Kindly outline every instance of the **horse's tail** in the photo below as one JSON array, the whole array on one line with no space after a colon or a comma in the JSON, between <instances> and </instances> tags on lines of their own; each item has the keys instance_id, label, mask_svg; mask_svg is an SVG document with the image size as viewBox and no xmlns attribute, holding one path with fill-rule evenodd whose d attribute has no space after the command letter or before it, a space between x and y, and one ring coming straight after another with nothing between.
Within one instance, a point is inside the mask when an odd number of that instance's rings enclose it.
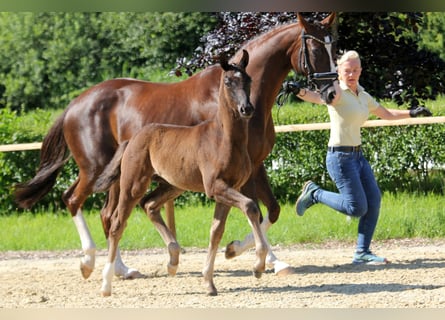
<instances>
[{"instance_id":1,"label":"horse's tail","mask_svg":"<svg viewBox=\"0 0 445 320\"><path fill-rule=\"evenodd\" d=\"M102 173L97 179L93 188L93 192L102 192L107 191L110 187L116 180L120 178L120 174L121 172L120 167L122 158L129 141L128 140L121 143L115 153L112 159L105 168Z\"/></svg>"},{"instance_id":2,"label":"horse's tail","mask_svg":"<svg viewBox=\"0 0 445 320\"><path fill-rule=\"evenodd\" d=\"M36 175L30 180L24 183L19 183L14 186L14 193L15 201L20 208L30 208L51 190L55 183L58 175L63 166L70 157L69 151L63 133L63 123L66 112L64 112L56 121L48 133L43 140L40 155L40 163Z\"/></svg>"}]
</instances>

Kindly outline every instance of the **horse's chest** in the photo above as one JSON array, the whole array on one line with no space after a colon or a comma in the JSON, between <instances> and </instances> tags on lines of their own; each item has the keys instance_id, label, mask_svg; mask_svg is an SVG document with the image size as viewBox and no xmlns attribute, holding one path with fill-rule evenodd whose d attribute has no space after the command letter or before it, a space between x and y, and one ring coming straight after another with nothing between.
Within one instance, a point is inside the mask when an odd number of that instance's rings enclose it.
<instances>
[{"instance_id":1,"label":"horse's chest","mask_svg":"<svg viewBox=\"0 0 445 320\"><path fill-rule=\"evenodd\" d=\"M222 162L223 164L221 168L220 174L228 184L232 185L233 187L238 188L245 184L251 174L251 163L250 158L245 148L237 153L235 149L234 152L227 160Z\"/></svg>"}]
</instances>

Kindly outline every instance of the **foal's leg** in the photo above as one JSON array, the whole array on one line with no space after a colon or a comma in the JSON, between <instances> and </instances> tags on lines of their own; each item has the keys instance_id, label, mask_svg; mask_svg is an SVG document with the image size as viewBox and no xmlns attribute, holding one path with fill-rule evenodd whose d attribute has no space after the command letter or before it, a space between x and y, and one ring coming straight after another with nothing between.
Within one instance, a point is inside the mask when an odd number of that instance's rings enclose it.
<instances>
[{"instance_id":1,"label":"foal's leg","mask_svg":"<svg viewBox=\"0 0 445 320\"><path fill-rule=\"evenodd\" d=\"M104 232L108 243L108 238L109 232L111 225L111 219L112 215L118 204L119 196L119 182L115 182L111 187L107 194L106 202L101 212L101 219L103 227ZM116 254L114 275L118 277L122 277L124 279L133 279L142 277L142 275L137 269L129 268L123 263L119 248L117 248Z\"/></svg>"},{"instance_id":2,"label":"foal's leg","mask_svg":"<svg viewBox=\"0 0 445 320\"><path fill-rule=\"evenodd\" d=\"M214 216L210 231L210 237L207 257L205 263L202 273L204 277L204 281L207 287L208 295L213 296L217 296L217 290L214 284L213 278L214 272L214 264L219 244L223 235L225 229L225 225L230 208L231 207L217 202L215 206Z\"/></svg>"},{"instance_id":3,"label":"foal's leg","mask_svg":"<svg viewBox=\"0 0 445 320\"><path fill-rule=\"evenodd\" d=\"M227 187L220 181L213 186L215 201L223 203L228 206L235 206L245 213L246 216L252 229L256 251L257 260L254 266L254 274L258 279L265 270L265 260L269 246L266 238L261 229L259 220L260 216L260 211L256 202L232 188Z\"/></svg>"},{"instance_id":4,"label":"foal's leg","mask_svg":"<svg viewBox=\"0 0 445 320\"><path fill-rule=\"evenodd\" d=\"M167 268L169 275L174 276L177 270L179 262L179 256L181 249L176 239L176 237L167 226L162 218L160 211L161 207L168 201L171 201L184 192L184 191L166 183L160 183L157 188L144 197L141 201L140 204L155 227L161 236L168 249L170 259Z\"/></svg>"},{"instance_id":5,"label":"foal's leg","mask_svg":"<svg viewBox=\"0 0 445 320\"><path fill-rule=\"evenodd\" d=\"M242 190L244 194L253 199L256 198L252 195L257 195L259 199L263 202L268 210L268 214L263 219L261 223L261 228L267 239L267 232L271 225L277 221L280 211L280 207L273 194L268 180L264 165L261 166L254 176L255 185L251 186L252 180L249 181ZM251 233L245 237L243 241L235 240L228 244L226 248L226 258L229 259L240 255L248 249L252 248L255 244L253 234ZM278 260L271 248L268 242L268 252L266 261L269 266L274 268L274 273L278 275L285 275L292 274L295 270L283 261Z\"/></svg>"},{"instance_id":6,"label":"foal's leg","mask_svg":"<svg viewBox=\"0 0 445 320\"><path fill-rule=\"evenodd\" d=\"M111 223L108 238L109 244L107 262L103 271L103 281L101 291L103 296L111 296L111 283L115 270L116 258L118 250L118 244L121 238L129 216L139 200L143 197L151 181L152 171L151 167L142 165L147 158L143 152L137 155L137 160L133 153L131 153L132 149L129 149L128 156L129 160L124 157L121 164L121 169L119 201L115 211L111 217Z\"/></svg>"},{"instance_id":7,"label":"foal's leg","mask_svg":"<svg viewBox=\"0 0 445 320\"><path fill-rule=\"evenodd\" d=\"M174 201L172 200L170 200L166 202L164 206L167 225L170 230L176 239L176 229L174 211Z\"/></svg>"}]
</instances>

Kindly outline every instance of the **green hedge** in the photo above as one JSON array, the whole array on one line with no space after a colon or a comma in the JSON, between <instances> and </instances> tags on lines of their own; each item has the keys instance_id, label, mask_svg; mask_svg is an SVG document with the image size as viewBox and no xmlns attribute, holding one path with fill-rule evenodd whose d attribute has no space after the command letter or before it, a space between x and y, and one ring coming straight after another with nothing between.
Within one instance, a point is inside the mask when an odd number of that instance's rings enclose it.
<instances>
[{"instance_id":1,"label":"green hedge","mask_svg":"<svg viewBox=\"0 0 445 320\"><path fill-rule=\"evenodd\" d=\"M399 192L403 191L419 193L433 192L439 194L444 194L445 174L445 163L444 124L433 124L431 125L422 125L364 128L362 130L365 153L374 169L382 191L391 192ZM326 146L329 134L328 130L277 133L276 144L266 163L271 185L277 198L282 202L295 201L302 185L308 179L313 179L326 188L334 190L334 187L327 173L325 165ZM19 117L16 113L5 109L0 109L0 144L40 142L60 112L38 110ZM4 213L16 209L11 192L11 185L30 179L34 174L39 162L39 150L34 151L0 152L0 208ZM327 122L328 118L325 107L295 102L279 109L274 107L273 114L276 125L302 123ZM37 204L36 209L58 210L65 207L60 196L73 182L77 175L77 167L71 159L65 166L55 186L49 194ZM183 205L188 203L207 202L206 198L203 194L186 193L176 202ZM90 196L85 208L100 208L103 203L103 194ZM438 106L444 103L435 101L428 105L435 115L443 115L443 111Z\"/></svg>"},{"instance_id":2,"label":"green hedge","mask_svg":"<svg viewBox=\"0 0 445 320\"><path fill-rule=\"evenodd\" d=\"M181 55L191 55L200 42L201 36L211 29L216 22L214 18L207 13L195 12L0 12L0 108L7 107L16 110L27 111L39 108L63 108L84 89L104 80L117 77L133 77L146 80L154 70L162 69L166 73L175 66L176 60Z\"/></svg>"},{"instance_id":3,"label":"green hedge","mask_svg":"<svg viewBox=\"0 0 445 320\"><path fill-rule=\"evenodd\" d=\"M382 192L401 192L422 193L433 192L439 194L444 194L445 180L445 135L444 124L433 124L429 125L417 125L362 128L362 140L365 154L374 170L378 182ZM329 138L329 130L319 130L317 131L307 131L283 133L277 133L276 143L272 152L266 161L271 185L277 198L282 202L295 200L300 192L301 187L306 180L312 179L329 190L336 190L327 172L325 161L327 143ZM293 103L280 110L274 110L274 119L280 119L280 124L329 122L328 115L324 106L315 106L305 103ZM443 97L435 101L430 101L425 105L431 110L435 116L444 116ZM394 103L383 103L390 108L398 108Z\"/></svg>"},{"instance_id":4,"label":"green hedge","mask_svg":"<svg viewBox=\"0 0 445 320\"><path fill-rule=\"evenodd\" d=\"M379 127L362 129L362 135L365 154L372 166L379 184L383 192L399 192L403 191L418 193L432 192L442 194L444 193L445 172L445 149L443 141L445 136L443 125L414 125L410 126ZM334 186L328 175L325 164L326 148L329 134L327 130L319 131L284 133L278 133L276 144L273 151L266 162L272 187L276 196L282 201L295 201L300 191L302 185L307 179L312 179L329 190L335 190Z\"/></svg>"},{"instance_id":5,"label":"green hedge","mask_svg":"<svg viewBox=\"0 0 445 320\"><path fill-rule=\"evenodd\" d=\"M0 144L13 144L37 142L41 142L46 133L57 117L62 112L58 111L46 111L40 110L34 111L22 116L18 116L16 112L8 109L0 109ZM17 183L26 181L33 177L39 164L40 150L31 150L27 151L0 152L0 214L4 214L17 209L17 207L13 200L12 191L12 186ZM76 165L72 159L64 166L62 173L57 180L56 184L49 194L45 197L35 206L34 210L47 209L53 211L57 211L66 207L60 198L62 194L74 181L77 176L78 170ZM98 208L102 206L103 195L93 195L85 205L90 208Z\"/></svg>"}]
</instances>

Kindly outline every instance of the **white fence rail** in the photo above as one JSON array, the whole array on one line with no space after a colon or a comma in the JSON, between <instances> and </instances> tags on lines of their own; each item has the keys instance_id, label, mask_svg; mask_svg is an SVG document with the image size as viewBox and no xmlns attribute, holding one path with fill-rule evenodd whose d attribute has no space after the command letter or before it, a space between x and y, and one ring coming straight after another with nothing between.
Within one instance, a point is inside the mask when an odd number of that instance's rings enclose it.
<instances>
[{"instance_id":1,"label":"white fence rail","mask_svg":"<svg viewBox=\"0 0 445 320\"><path fill-rule=\"evenodd\" d=\"M431 124L441 123L445 123L445 116L438 117L411 118L399 120L369 120L362 126L365 127L393 126L408 125ZM275 126L275 130L277 133L290 132L302 131L319 130L324 130L329 129L330 125L329 123L313 123L311 124L299 124L287 125ZM42 142L37 142L35 143L12 144L6 145L0 145L0 152L21 151L32 150L36 150L41 148ZM445 130L444 135L445 137Z\"/></svg>"},{"instance_id":2,"label":"white fence rail","mask_svg":"<svg viewBox=\"0 0 445 320\"><path fill-rule=\"evenodd\" d=\"M396 120L370 120L366 121L363 127L369 127L390 126L411 125L426 124L445 123L445 115L440 117L411 118L406 119ZM311 124L304 124L288 125L276 126L275 129L276 132L291 132L298 131L321 130L330 129L330 123L313 123Z\"/></svg>"}]
</instances>

